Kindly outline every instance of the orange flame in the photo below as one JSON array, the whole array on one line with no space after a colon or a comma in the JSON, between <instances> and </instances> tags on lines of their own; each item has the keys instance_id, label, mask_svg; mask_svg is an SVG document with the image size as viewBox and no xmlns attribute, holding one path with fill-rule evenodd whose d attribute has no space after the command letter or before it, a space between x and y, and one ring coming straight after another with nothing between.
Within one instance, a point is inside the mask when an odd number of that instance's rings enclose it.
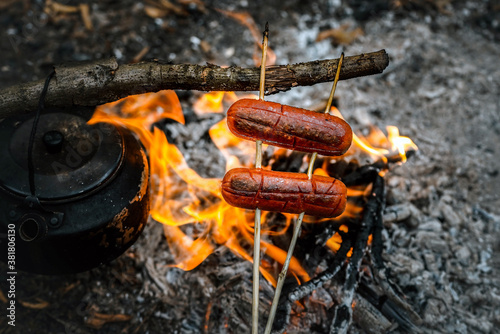
<instances>
[{"instance_id":1,"label":"orange flame","mask_svg":"<svg viewBox=\"0 0 500 334\"><path fill-rule=\"evenodd\" d=\"M227 125L226 119L223 119L209 130L209 134L213 142L220 151L226 160L226 170L238 167L249 166L253 161L255 153L255 144L249 141L243 140L237 137L231 133ZM222 97L218 97L218 101L222 107L222 102L226 102L230 105L239 99L234 92L219 92L222 93ZM200 113L206 112L209 108L209 103L203 103L204 108L199 110ZM258 95L245 95L240 98L251 98L258 99ZM212 106L215 110L219 110L222 108L213 104ZM204 94L200 100L205 100L205 95ZM197 105L200 107L201 103ZM265 149L266 145L263 146Z\"/></svg>"},{"instance_id":2,"label":"orange flame","mask_svg":"<svg viewBox=\"0 0 500 334\"><path fill-rule=\"evenodd\" d=\"M162 92L131 96L124 99L98 107L89 123L106 122L128 128L136 134L143 144L150 158L150 177L152 201L150 214L153 219L163 224L165 236L175 260L172 266L187 270L193 269L206 259L218 246L223 245L242 258L252 262L254 212L232 207L222 200L220 189L220 179L203 178L188 165L179 149L168 142L164 132L157 128L151 129L155 122L165 118L170 118L184 125L184 119L180 103L174 91L160 91ZM209 133L213 141L226 159L226 169L252 165L255 153L255 147L253 143L239 139L232 134L227 127L226 121L222 120L211 128ZM355 136L353 151L363 149L375 158L385 158L394 151L403 156L408 148L417 149L408 137L400 137L397 128L388 128L388 138L380 131L368 138ZM263 212L263 219L261 248L265 256L260 267L261 274L272 284L276 286L276 276L279 269L273 268L266 259L270 259L279 264L283 265L287 252L266 241L267 237L286 233L296 215L284 214L285 221L278 229L272 228L266 224L267 213ZM225 110L224 104L233 104L239 97L233 92L212 92L202 96L194 105L195 112L199 115L210 113L221 113ZM292 258L288 271L300 281L306 281L311 278L296 258ZM349 201L345 213L334 220L340 223L343 219L359 217L364 209L353 201ZM325 244L333 251L337 251L342 241L341 235L337 233ZM362 197L370 189L348 188L348 198ZM326 169L318 168L313 174L327 175ZM310 223L323 221L306 217L304 221ZM288 150L275 150L276 154L287 154ZM347 226L342 224L338 230L347 232ZM332 109L333 113L341 116L337 109ZM350 150L347 155L356 153Z\"/></svg>"},{"instance_id":3,"label":"orange flame","mask_svg":"<svg viewBox=\"0 0 500 334\"><path fill-rule=\"evenodd\" d=\"M369 155L374 160L381 160L385 163L387 163L389 157L394 157L395 153L400 157L400 161L404 163L407 159L407 152L419 150L417 146L409 137L401 136L399 134L399 129L394 126L386 126L387 136L379 129L373 126L370 133L368 136L359 136L353 132L353 144L347 153L340 158L362 152ZM331 109L331 114L344 119L344 118L337 108L333 107Z\"/></svg>"},{"instance_id":4,"label":"orange flame","mask_svg":"<svg viewBox=\"0 0 500 334\"><path fill-rule=\"evenodd\" d=\"M388 135L388 140L392 145L391 150L397 150L400 156L403 163L407 160L406 152L413 150L414 151L418 150L418 148L414 142L408 137L402 136L399 135L399 129L394 126L387 126L386 128Z\"/></svg>"},{"instance_id":5,"label":"orange flame","mask_svg":"<svg viewBox=\"0 0 500 334\"><path fill-rule=\"evenodd\" d=\"M176 262L173 266L187 271L196 267L212 253L218 245L224 245L236 254L247 260L252 262L251 250L253 246L253 225L254 217L245 210L230 206L222 200L220 192L220 179L210 179L202 177L189 167L182 154L176 146L168 142L164 132L155 127L151 132L150 127L160 119L169 118L184 123L181 106L175 93L170 91L133 96L98 107L89 123L106 122L125 127L136 133L146 149L150 159L152 204L150 214L153 219L163 224L165 236ZM253 156L255 148L252 144L237 138L229 132L224 122L219 122L210 131L211 138L228 160L228 165L242 165L251 161L245 155ZM237 97L233 92L223 94L213 93L197 104L198 112L220 112L222 102L226 100L231 104ZM277 263L283 264L286 257L285 251L269 243L263 238L261 245L264 254ZM290 262L290 272L304 281L311 279L308 274L295 258ZM261 265L260 269L263 276L275 286L276 276ZM284 233L291 223L291 214L284 228L279 231L271 231L264 226L263 231L270 235ZM267 214L263 213L263 222Z\"/></svg>"},{"instance_id":6,"label":"orange flame","mask_svg":"<svg viewBox=\"0 0 500 334\"><path fill-rule=\"evenodd\" d=\"M202 115L208 113L220 113L224 112L223 107L223 98L228 95L221 91L214 91L216 92L211 92L204 94L194 103L193 108L197 115Z\"/></svg>"}]
</instances>

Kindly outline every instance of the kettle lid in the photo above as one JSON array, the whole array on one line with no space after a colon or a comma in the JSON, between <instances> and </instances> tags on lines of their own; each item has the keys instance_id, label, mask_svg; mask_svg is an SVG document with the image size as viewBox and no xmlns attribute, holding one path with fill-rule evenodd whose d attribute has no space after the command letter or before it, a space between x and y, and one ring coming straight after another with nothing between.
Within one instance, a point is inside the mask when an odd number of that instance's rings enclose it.
<instances>
[{"instance_id":1,"label":"kettle lid","mask_svg":"<svg viewBox=\"0 0 500 334\"><path fill-rule=\"evenodd\" d=\"M57 110L46 110L40 117L33 145L33 157L34 173L37 197L42 201L65 200L86 194L101 186L117 172L122 162L124 154L124 147L123 138L117 128L110 124L100 123L93 125L88 125L84 117L76 113L68 113ZM22 116L5 119L0 123L0 177L0 186L20 196L30 196L28 165L28 147L34 117Z\"/></svg>"}]
</instances>

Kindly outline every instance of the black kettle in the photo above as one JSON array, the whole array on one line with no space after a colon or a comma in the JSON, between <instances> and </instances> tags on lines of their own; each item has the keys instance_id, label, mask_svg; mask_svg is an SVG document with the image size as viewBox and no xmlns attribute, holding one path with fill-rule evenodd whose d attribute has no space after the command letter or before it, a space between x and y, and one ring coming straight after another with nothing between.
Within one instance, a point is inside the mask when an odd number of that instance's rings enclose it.
<instances>
[{"instance_id":1,"label":"black kettle","mask_svg":"<svg viewBox=\"0 0 500 334\"><path fill-rule=\"evenodd\" d=\"M128 130L104 123L88 125L87 120L92 113L92 109L45 109L40 116L37 129L31 147L31 164L27 161L34 116L26 115L5 119L0 124L0 257L11 268L42 274L64 274L85 271L116 258L135 242L145 226L149 212L149 170L146 154L138 141Z\"/></svg>"}]
</instances>

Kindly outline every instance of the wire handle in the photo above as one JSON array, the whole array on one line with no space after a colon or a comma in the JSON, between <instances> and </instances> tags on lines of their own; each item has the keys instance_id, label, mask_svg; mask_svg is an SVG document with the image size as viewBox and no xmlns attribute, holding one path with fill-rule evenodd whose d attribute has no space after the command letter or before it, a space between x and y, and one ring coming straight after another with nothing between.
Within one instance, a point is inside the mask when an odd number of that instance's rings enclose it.
<instances>
[{"instance_id":1,"label":"wire handle","mask_svg":"<svg viewBox=\"0 0 500 334\"><path fill-rule=\"evenodd\" d=\"M46 78L42 92L41 92L37 110L34 118L29 140L28 151L28 164L29 184L30 192L32 196L36 196L35 179L35 172L33 158L33 149L35 136L41 112L44 108L45 99L50 81L55 74L55 70L52 70L50 74Z\"/></svg>"}]
</instances>

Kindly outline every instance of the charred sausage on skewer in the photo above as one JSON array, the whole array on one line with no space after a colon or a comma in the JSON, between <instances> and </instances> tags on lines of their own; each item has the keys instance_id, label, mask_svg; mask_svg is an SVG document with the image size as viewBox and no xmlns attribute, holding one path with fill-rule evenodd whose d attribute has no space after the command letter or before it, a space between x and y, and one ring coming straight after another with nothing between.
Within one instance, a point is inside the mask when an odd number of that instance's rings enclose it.
<instances>
[{"instance_id":1,"label":"charred sausage on skewer","mask_svg":"<svg viewBox=\"0 0 500 334\"><path fill-rule=\"evenodd\" d=\"M347 151L351 144L352 138L352 131L349 125L342 119L332 115L308 110L261 100L241 99L234 103L228 110L227 119L228 126L232 133L241 138L253 141L260 140L264 143L288 149L311 153L315 152L327 156L336 156L341 155Z\"/></svg>"},{"instance_id":2,"label":"charred sausage on skewer","mask_svg":"<svg viewBox=\"0 0 500 334\"><path fill-rule=\"evenodd\" d=\"M290 213L302 213L322 217L336 217L344 211L346 206L347 192L346 186L339 180L329 177L314 175L309 180L307 174L265 170L258 168L236 168L227 172L222 181L222 195L229 205L252 210L257 209Z\"/></svg>"}]
</instances>

